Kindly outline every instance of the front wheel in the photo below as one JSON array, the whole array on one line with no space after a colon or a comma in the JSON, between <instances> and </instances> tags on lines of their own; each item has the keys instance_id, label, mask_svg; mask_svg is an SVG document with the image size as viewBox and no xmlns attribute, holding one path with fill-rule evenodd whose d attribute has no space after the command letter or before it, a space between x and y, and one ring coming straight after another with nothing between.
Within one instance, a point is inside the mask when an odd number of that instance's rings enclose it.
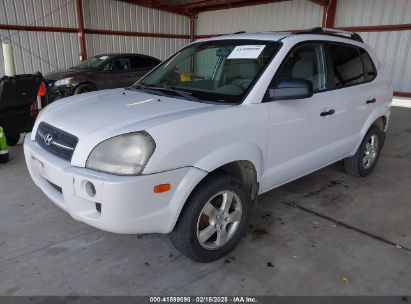
<instances>
[{"instance_id":1,"label":"front wheel","mask_svg":"<svg viewBox=\"0 0 411 304\"><path fill-rule=\"evenodd\" d=\"M95 86L89 83L83 83L85 84L80 84L74 91L74 95L76 95L84 93L91 92L96 90Z\"/></svg>"},{"instance_id":2,"label":"front wheel","mask_svg":"<svg viewBox=\"0 0 411 304\"><path fill-rule=\"evenodd\" d=\"M221 258L234 249L245 232L250 213L251 203L250 195L242 181L234 176L221 173L211 175L202 182L194 191L188 200L171 235L171 240L175 247L185 255L194 260L200 262L210 262Z\"/></svg>"},{"instance_id":3,"label":"front wheel","mask_svg":"<svg viewBox=\"0 0 411 304\"><path fill-rule=\"evenodd\" d=\"M384 139L383 133L378 126L374 125L369 130L365 136L356 153L351 157L344 159L344 167L346 172L351 175L363 177L367 176L372 172L376 165L378 160Z\"/></svg>"}]
</instances>

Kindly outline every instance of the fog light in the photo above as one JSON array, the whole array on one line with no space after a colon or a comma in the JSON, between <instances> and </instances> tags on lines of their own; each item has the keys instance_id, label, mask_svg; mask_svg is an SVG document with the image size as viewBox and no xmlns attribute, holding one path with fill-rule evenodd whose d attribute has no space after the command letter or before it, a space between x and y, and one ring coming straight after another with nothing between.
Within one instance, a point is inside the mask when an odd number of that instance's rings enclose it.
<instances>
[{"instance_id":1,"label":"fog light","mask_svg":"<svg viewBox=\"0 0 411 304\"><path fill-rule=\"evenodd\" d=\"M87 194L91 197L94 197L96 194L96 190L94 184L89 181L88 180L85 184L85 190Z\"/></svg>"}]
</instances>

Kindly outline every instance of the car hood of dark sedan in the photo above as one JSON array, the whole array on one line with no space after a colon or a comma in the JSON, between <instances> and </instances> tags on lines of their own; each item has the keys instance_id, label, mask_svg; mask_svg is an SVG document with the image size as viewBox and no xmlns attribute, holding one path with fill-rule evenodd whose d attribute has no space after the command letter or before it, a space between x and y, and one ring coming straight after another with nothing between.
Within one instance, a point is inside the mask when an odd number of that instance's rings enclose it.
<instances>
[{"instance_id":1,"label":"car hood of dark sedan","mask_svg":"<svg viewBox=\"0 0 411 304\"><path fill-rule=\"evenodd\" d=\"M69 68L70 69L66 69L58 70L54 71L45 75L44 78L48 80L58 80L63 79L69 77L74 77L86 74L90 72L89 70L84 70Z\"/></svg>"}]
</instances>

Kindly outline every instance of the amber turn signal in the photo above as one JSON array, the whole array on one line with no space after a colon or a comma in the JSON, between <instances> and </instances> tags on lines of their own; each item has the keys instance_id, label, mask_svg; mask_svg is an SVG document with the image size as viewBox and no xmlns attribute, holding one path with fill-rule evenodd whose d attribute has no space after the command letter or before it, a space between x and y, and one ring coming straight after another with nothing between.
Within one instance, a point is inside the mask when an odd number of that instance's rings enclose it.
<instances>
[{"instance_id":1,"label":"amber turn signal","mask_svg":"<svg viewBox=\"0 0 411 304\"><path fill-rule=\"evenodd\" d=\"M168 184L161 184L154 186L154 193L161 193L169 191L171 187L171 185L167 183Z\"/></svg>"}]
</instances>

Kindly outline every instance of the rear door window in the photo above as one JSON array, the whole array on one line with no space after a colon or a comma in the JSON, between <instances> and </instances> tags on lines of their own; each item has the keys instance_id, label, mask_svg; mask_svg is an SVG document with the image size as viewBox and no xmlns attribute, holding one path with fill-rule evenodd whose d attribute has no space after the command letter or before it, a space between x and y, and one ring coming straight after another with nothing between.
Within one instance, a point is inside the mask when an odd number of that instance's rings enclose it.
<instances>
[{"instance_id":1,"label":"rear door window","mask_svg":"<svg viewBox=\"0 0 411 304\"><path fill-rule=\"evenodd\" d=\"M365 82L365 76L363 67L359 52L357 48L353 46L334 44L329 44L329 50L331 61L333 68L333 84L334 88L340 88L353 85L360 84Z\"/></svg>"},{"instance_id":2,"label":"rear door window","mask_svg":"<svg viewBox=\"0 0 411 304\"><path fill-rule=\"evenodd\" d=\"M132 57L131 58L131 68L134 69L140 69L151 68L153 67L152 60L149 59L149 58L142 56L134 56Z\"/></svg>"},{"instance_id":3,"label":"rear door window","mask_svg":"<svg viewBox=\"0 0 411 304\"><path fill-rule=\"evenodd\" d=\"M359 49L360 55L367 75L367 79L368 81L372 81L376 76L377 74L375 66L370 56L367 51L363 49Z\"/></svg>"},{"instance_id":4,"label":"rear door window","mask_svg":"<svg viewBox=\"0 0 411 304\"><path fill-rule=\"evenodd\" d=\"M104 69L107 70L117 71L122 70L126 70L130 69L130 59L127 57L123 57L125 58L116 58L109 62Z\"/></svg>"}]
</instances>

